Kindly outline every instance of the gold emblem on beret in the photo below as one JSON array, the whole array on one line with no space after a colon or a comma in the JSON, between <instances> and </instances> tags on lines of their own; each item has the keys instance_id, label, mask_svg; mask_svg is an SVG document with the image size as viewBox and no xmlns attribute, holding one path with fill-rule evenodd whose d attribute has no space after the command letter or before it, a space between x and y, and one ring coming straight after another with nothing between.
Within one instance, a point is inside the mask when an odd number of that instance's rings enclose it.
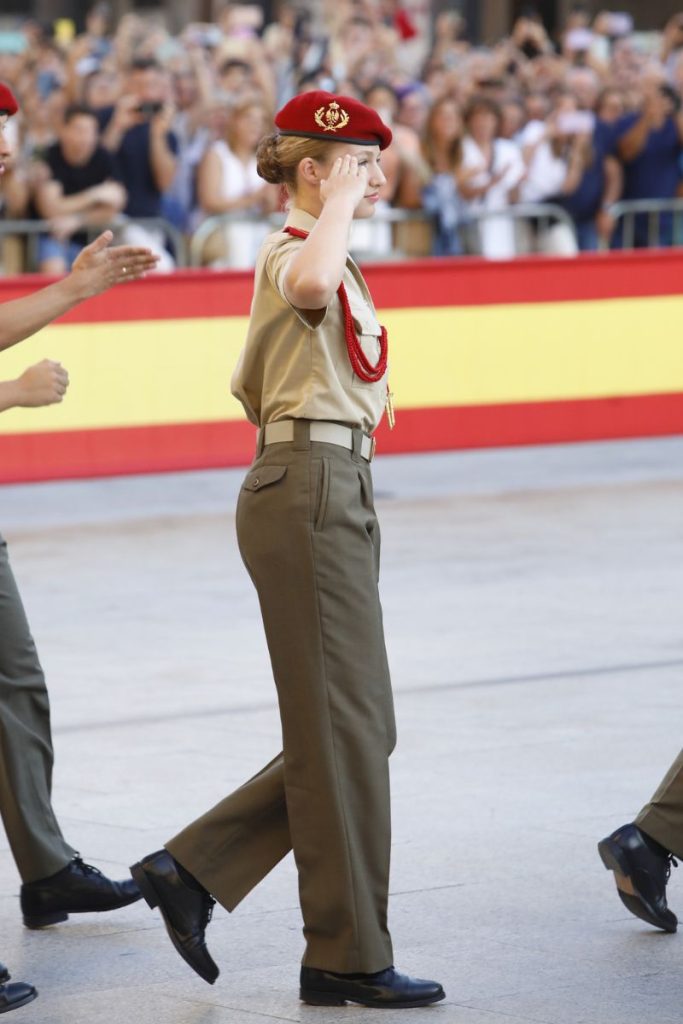
<instances>
[{"instance_id":1,"label":"gold emblem on beret","mask_svg":"<svg viewBox=\"0 0 683 1024\"><path fill-rule=\"evenodd\" d=\"M350 119L348 114L336 101L332 101L327 107L323 106L316 110L314 116L316 124L326 132L334 132L345 127L349 123Z\"/></svg>"}]
</instances>

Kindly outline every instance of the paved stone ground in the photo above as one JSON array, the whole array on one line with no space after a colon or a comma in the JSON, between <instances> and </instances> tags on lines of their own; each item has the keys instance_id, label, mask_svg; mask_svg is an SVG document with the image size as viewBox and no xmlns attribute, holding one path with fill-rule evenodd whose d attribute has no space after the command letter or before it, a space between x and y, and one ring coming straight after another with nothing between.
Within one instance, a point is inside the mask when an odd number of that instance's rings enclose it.
<instances>
[{"instance_id":1,"label":"paved stone ground","mask_svg":"<svg viewBox=\"0 0 683 1024\"><path fill-rule=\"evenodd\" d=\"M393 761L394 831L391 921L399 967L444 982L449 999L429 1010L386 1013L381 1021L427 1019L446 1024L681 1024L683 940L654 932L627 914L595 852L596 839L636 814L681 746L683 655L683 438L655 441L377 459L376 480L384 543L383 600L396 693L400 741ZM241 471L0 488L0 518L50 683L57 754L55 801L67 837L87 858L116 875L260 767L279 747L279 728L256 600L236 550L232 517ZM264 1024L268 1021L366 1022L377 1015L358 1008L323 1010L299 1005L296 981L302 945L294 869L288 858L232 916L218 908L207 938L223 973L213 988L196 978L171 949L158 915L141 904L104 917L76 917L58 927L31 934L20 925L15 869L4 842L0 863L1 953L17 977L30 979L40 988L40 1000L17 1012L16 1024ZM673 874L670 903L683 911L681 883Z\"/></svg>"}]
</instances>

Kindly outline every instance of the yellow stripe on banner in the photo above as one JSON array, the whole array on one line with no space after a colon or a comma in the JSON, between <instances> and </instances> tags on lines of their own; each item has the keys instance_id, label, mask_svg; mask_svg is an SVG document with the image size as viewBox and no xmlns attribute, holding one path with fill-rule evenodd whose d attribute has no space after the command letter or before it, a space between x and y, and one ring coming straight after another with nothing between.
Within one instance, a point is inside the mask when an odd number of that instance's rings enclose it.
<instances>
[{"instance_id":1,"label":"yellow stripe on banner","mask_svg":"<svg viewBox=\"0 0 683 1024\"><path fill-rule=\"evenodd\" d=\"M475 405L683 392L683 347L678 336L683 316L683 297L664 297L518 305L396 309L380 313L390 337L390 378L399 408ZM0 378L7 379L44 356L61 360L70 372L72 384L64 404L46 409L9 411L0 418L0 433L10 433L243 419L242 407L229 395L230 378L246 333L246 317L56 325L0 356Z\"/></svg>"},{"instance_id":2,"label":"yellow stripe on banner","mask_svg":"<svg viewBox=\"0 0 683 1024\"><path fill-rule=\"evenodd\" d=\"M683 297L665 297L554 303L394 310L384 315L390 338L390 378L398 407L476 405L679 392L683 390L683 345L680 340L680 326L683 316Z\"/></svg>"},{"instance_id":3,"label":"yellow stripe on banner","mask_svg":"<svg viewBox=\"0 0 683 1024\"><path fill-rule=\"evenodd\" d=\"M0 355L0 378L7 379L18 375L25 367L46 357L61 361L69 372L70 386L63 404L40 409L17 409L3 414L0 420L0 433L31 432L244 419L243 407L230 395L230 379L246 334L248 317L113 322L51 326L18 347Z\"/></svg>"}]
</instances>

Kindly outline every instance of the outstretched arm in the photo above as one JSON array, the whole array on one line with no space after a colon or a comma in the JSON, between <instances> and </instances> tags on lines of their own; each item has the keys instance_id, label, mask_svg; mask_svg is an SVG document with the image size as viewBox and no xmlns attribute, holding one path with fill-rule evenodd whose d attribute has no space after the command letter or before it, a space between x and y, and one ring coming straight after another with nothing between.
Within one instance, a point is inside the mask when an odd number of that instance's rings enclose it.
<instances>
[{"instance_id":1,"label":"outstretched arm","mask_svg":"<svg viewBox=\"0 0 683 1024\"><path fill-rule=\"evenodd\" d=\"M108 247L113 237L111 231L105 231L89 245L83 249L73 264L72 270L65 278L30 295L0 305L0 351L8 348L27 338L81 302L122 282L139 278L155 267L158 258L145 248L130 246Z\"/></svg>"}]
</instances>

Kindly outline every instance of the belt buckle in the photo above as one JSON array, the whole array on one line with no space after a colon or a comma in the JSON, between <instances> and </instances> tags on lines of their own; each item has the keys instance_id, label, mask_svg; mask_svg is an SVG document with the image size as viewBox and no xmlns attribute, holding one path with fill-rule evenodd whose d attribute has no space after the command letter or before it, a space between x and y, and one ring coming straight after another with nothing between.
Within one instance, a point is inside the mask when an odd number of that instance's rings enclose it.
<instances>
[{"instance_id":1,"label":"belt buckle","mask_svg":"<svg viewBox=\"0 0 683 1024\"><path fill-rule=\"evenodd\" d=\"M377 442L376 441L376 437L372 436L370 439L371 443L369 456L368 461L370 464L374 458L376 451Z\"/></svg>"}]
</instances>

